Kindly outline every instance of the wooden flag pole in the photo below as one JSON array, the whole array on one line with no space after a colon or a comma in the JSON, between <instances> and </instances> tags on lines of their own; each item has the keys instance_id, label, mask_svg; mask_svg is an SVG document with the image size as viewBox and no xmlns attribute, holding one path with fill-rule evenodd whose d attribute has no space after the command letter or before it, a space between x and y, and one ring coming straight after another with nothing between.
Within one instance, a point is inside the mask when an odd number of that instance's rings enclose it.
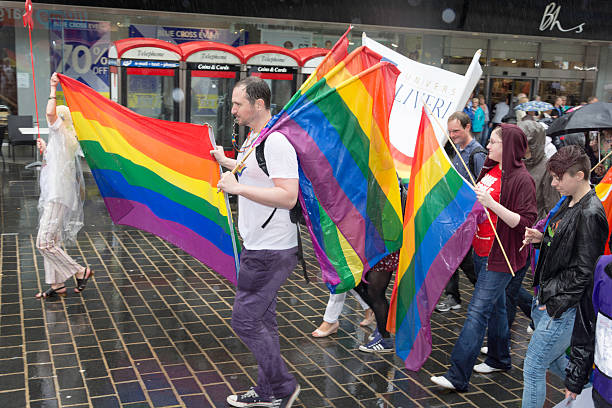
<instances>
[{"instance_id":1,"label":"wooden flag pole","mask_svg":"<svg viewBox=\"0 0 612 408\"><path fill-rule=\"evenodd\" d=\"M444 133L447 139L451 144L456 154L460 160L466 171L469 176L473 186L476 186L476 182L467 165L461 156L459 151L450 137L446 129L440 123L437 117L435 117L428 106L422 101L425 108L430 116L434 118L434 120L439 127ZM505 260L513 277L515 275L506 252L503 246L496 230L495 224L493 222L489 212L487 208L483 206L489 222L494 232L497 241L499 245Z\"/></svg>"}]
</instances>

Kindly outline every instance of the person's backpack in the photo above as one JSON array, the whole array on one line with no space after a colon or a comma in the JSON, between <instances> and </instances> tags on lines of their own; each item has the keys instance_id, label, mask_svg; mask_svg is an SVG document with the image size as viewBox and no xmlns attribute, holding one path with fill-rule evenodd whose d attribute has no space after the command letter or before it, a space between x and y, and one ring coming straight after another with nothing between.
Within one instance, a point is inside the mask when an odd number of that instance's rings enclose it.
<instances>
[{"instance_id":1,"label":"person's backpack","mask_svg":"<svg viewBox=\"0 0 612 408\"><path fill-rule=\"evenodd\" d=\"M305 279L307 283L310 283L307 272L306 263L303 254L303 249L299 225L301 224L305 225L305 221L299 199L298 199L294 207L290 211L290 221L295 224L297 229L298 251L298 259L301 263ZM269 177L264 151L264 149L266 138L255 148L255 155L258 165L265 174ZM271 214L262 225L261 228L265 228L268 224L276 212L277 208L274 208Z\"/></svg>"},{"instance_id":2,"label":"person's backpack","mask_svg":"<svg viewBox=\"0 0 612 408\"><path fill-rule=\"evenodd\" d=\"M477 154L485 154L485 158L488 154L488 151L482 147L478 147L471 152L468 161L468 168L476 181L479 175L479 174L476 173L474 157Z\"/></svg>"}]
</instances>

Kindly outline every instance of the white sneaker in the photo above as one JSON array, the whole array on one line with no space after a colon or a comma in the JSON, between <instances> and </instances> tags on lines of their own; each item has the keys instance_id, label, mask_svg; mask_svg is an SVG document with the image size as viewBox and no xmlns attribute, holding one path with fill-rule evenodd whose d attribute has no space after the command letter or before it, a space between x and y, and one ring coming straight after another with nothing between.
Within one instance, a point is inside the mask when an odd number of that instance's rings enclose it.
<instances>
[{"instance_id":1,"label":"white sneaker","mask_svg":"<svg viewBox=\"0 0 612 408\"><path fill-rule=\"evenodd\" d=\"M505 371L505 370L497 368L492 367L488 365L485 363L480 363L482 364L475 365L473 368L474 371L478 373L485 374L489 374L495 372Z\"/></svg>"},{"instance_id":2,"label":"white sneaker","mask_svg":"<svg viewBox=\"0 0 612 408\"><path fill-rule=\"evenodd\" d=\"M443 388L451 390L455 390L456 389L454 385L446 378L443 376L433 376L429 379L437 385Z\"/></svg>"},{"instance_id":3,"label":"white sneaker","mask_svg":"<svg viewBox=\"0 0 612 408\"><path fill-rule=\"evenodd\" d=\"M480 350L481 354L487 355L488 353L488 347L486 346L483 347L482 346Z\"/></svg>"},{"instance_id":4,"label":"white sneaker","mask_svg":"<svg viewBox=\"0 0 612 408\"><path fill-rule=\"evenodd\" d=\"M529 334L533 334L534 330L530 325L529 325L526 330L527 333Z\"/></svg>"}]
</instances>

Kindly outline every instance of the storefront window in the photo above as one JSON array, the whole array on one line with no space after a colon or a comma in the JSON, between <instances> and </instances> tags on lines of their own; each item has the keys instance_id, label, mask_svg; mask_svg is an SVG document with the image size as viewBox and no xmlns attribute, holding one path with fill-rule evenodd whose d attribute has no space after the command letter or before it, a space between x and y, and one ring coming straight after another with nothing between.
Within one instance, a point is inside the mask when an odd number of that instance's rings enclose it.
<instances>
[{"instance_id":1,"label":"storefront window","mask_svg":"<svg viewBox=\"0 0 612 408\"><path fill-rule=\"evenodd\" d=\"M582 100L581 96L582 92L582 80L540 80L539 93L543 101L554 103L555 98L558 96L567 96L567 104L571 106L580 104Z\"/></svg>"},{"instance_id":2,"label":"storefront window","mask_svg":"<svg viewBox=\"0 0 612 408\"><path fill-rule=\"evenodd\" d=\"M529 68L534 68L536 63L538 47L538 43L529 41L519 40L494 39L490 41L490 52L491 56L490 61L490 66Z\"/></svg>"},{"instance_id":3,"label":"storefront window","mask_svg":"<svg viewBox=\"0 0 612 408\"><path fill-rule=\"evenodd\" d=\"M555 42L543 42L541 50L542 48L541 69L548 69L571 70L584 70L585 54L585 46L565 43L559 44Z\"/></svg>"},{"instance_id":4,"label":"storefront window","mask_svg":"<svg viewBox=\"0 0 612 408\"><path fill-rule=\"evenodd\" d=\"M487 40L479 37L465 37L447 36L444 40L444 65L470 65L475 53L479 49L483 50L479 61L482 66L486 65Z\"/></svg>"},{"instance_id":5,"label":"storefront window","mask_svg":"<svg viewBox=\"0 0 612 408\"><path fill-rule=\"evenodd\" d=\"M13 114L17 114L17 87L15 43L15 19L11 9L7 8L0 8L0 107L3 106L0 110L5 112L7 108Z\"/></svg>"}]
</instances>

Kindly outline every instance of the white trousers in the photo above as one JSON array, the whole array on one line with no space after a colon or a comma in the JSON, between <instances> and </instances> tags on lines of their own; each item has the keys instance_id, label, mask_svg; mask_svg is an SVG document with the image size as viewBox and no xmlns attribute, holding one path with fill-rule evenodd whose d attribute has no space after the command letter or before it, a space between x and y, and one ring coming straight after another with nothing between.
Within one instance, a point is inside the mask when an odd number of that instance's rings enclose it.
<instances>
[{"instance_id":1,"label":"white trousers","mask_svg":"<svg viewBox=\"0 0 612 408\"><path fill-rule=\"evenodd\" d=\"M40 221L36 244L38 249L44 258L45 280L46 284L61 284L77 273L83 271L85 268L72 259L61 247L61 238L60 229L62 224L62 220L66 207L58 203L50 202L45 205Z\"/></svg>"},{"instance_id":2,"label":"white trousers","mask_svg":"<svg viewBox=\"0 0 612 408\"><path fill-rule=\"evenodd\" d=\"M341 313L345 300L347 292L337 294L331 294L327 305L323 320L328 323L335 323L338 319ZM355 297L358 301L364 310L367 310L369 307L361 297L353 290L349 290Z\"/></svg>"}]
</instances>

